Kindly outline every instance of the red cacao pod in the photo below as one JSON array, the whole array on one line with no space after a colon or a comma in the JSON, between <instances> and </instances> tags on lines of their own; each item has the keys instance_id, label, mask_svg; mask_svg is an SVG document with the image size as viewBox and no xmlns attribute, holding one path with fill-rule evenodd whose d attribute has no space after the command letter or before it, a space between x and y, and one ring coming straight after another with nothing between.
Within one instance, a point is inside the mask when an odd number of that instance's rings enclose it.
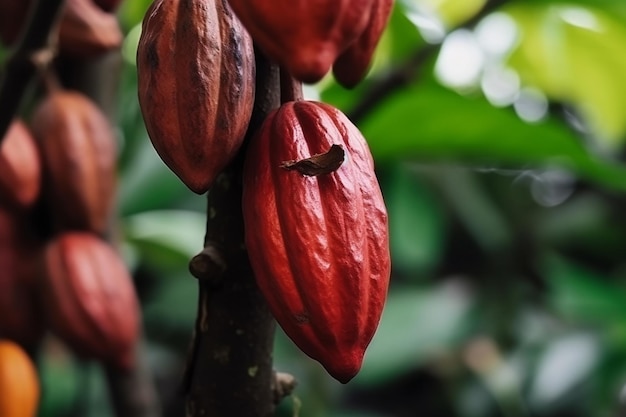
<instances>
[{"instance_id":1,"label":"red cacao pod","mask_svg":"<svg viewBox=\"0 0 626 417\"><path fill-rule=\"evenodd\" d=\"M119 26L116 16L103 10L95 4L93 0L68 0L62 17L59 32L59 47L61 52L80 57L95 55L120 46L123 40L123 35Z\"/></svg>"},{"instance_id":2,"label":"red cacao pod","mask_svg":"<svg viewBox=\"0 0 626 417\"><path fill-rule=\"evenodd\" d=\"M45 98L35 111L31 123L33 132L40 145L46 173L45 190L54 220L60 229L72 229L87 230L102 234L106 231L114 201L116 178L116 141L112 128L104 115L98 107L86 97L80 93L68 91L55 91Z\"/></svg>"},{"instance_id":3,"label":"red cacao pod","mask_svg":"<svg viewBox=\"0 0 626 417\"><path fill-rule=\"evenodd\" d=\"M0 209L0 337L13 340L24 346L33 346L42 336L44 329L41 318L38 299L35 293L36 271L33 267L39 254L39 249L31 235L31 231L26 219L18 213Z\"/></svg>"},{"instance_id":4,"label":"red cacao pod","mask_svg":"<svg viewBox=\"0 0 626 417\"><path fill-rule=\"evenodd\" d=\"M339 83L348 88L352 88L365 78L369 68L372 56L388 22L393 6L394 0L374 0L374 2L367 27L355 41L337 58L333 65L333 72L335 77Z\"/></svg>"},{"instance_id":5,"label":"red cacao pod","mask_svg":"<svg viewBox=\"0 0 626 417\"><path fill-rule=\"evenodd\" d=\"M0 340L0 415L3 417L36 417L40 395L40 387L36 369L30 358L19 346L12 342L7 340Z\"/></svg>"},{"instance_id":6,"label":"red cacao pod","mask_svg":"<svg viewBox=\"0 0 626 417\"><path fill-rule=\"evenodd\" d=\"M0 0L0 39L5 45L10 46L16 41L22 28L32 2L29 0Z\"/></svg>"},{"instance_id":7,"label":"red cacao pod","mask_svg":"<svg viewBox=\"0 0 626 417\"><path fill-rule=\"evenodd\" d=\"M139 325L139 307L131 277L121 258L109 245L91 234L82 232L69 232L59 236L46 247L44 264L43 301L51 329L57 334L77 353L86 357L98 359L118 366L124 370L133 367L134 351L138 339Z\"/></svg>"},{"instance_id":8,"label":"red cacao pod","mask_svg":"<svg viewBox=\"0 0 626 417\"><path fill-rule=\"evenodd\" d=\"M374 170L372 157L361 133L339 110L322 103L297 101L286 103L270 114L250 144L244 168L243 210L245 225L245 240L257 282L275 317L288 336L307 354L320 362L333 377L345 384L359 371L365 350L376 330L385 302L390 272L387 214ZM284 168L332 149L332 145L338 145L345 151L346 160L333 172L310 177ZM320 166L308 159L310 167Z\"/></svg>"},{"instance_id":9,"label":"red cacao pod","mask_svg":"<svg viewBox=\"0 0 626 417\"><path fill-rule=\"evenodd\" d=\"M278 1L256 0L229 0L231 5L255 41L268 56L276 61L298 80L310 83L318 81L326 74L337 57L347 46L355 40L365 27L374 0L288 0Z\"/></svg>"},{"instance_id":10,"label":"red cacao pod","mask_svg":"<svg viewBox=\"0 0 626 417\"><path fill-rule=\"evenodd\" d=\"M219 172L233 159L242 144L253 108L255 88L255 65L252 41L228 5L227 0L156 0L146 14L137 55L139 90L139 101L148 133L157 152L169 168L193 191L200 194L206 192Z\"/></svg>"},{"instance_id":11,"label":"red cacao pod","mask_svg":"<svg viewBox=\"0 0 626 417\"><path fill-rule=\"evenodd\" d=\"M10 126L0 146L0 200L19 207L30 207L36 200L40 192L41 172L41 159L35 141L25 124L19 120L15 120Z\"/></svg>"}]
</instances>

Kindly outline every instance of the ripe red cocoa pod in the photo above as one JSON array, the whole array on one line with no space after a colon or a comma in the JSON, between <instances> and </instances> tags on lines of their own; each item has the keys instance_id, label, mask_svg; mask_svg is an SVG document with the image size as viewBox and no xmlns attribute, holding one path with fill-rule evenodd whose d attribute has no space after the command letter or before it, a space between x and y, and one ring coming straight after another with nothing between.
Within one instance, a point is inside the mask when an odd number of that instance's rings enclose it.
<instances>
[{"instance_id":1,"label":"ripe red cocoa pod","mask_svg":"<svg viewBox=\"0 0 626 417\"><path fill-rule=\"evenodd\" d=\"M59 32L59 48L61 52L80 57L96 55L120 46L123 40L123 35L115 15L103 10L91 0L68 0L62 17Z\"/></svg>"},{"instance_id":2,"label":"ripe red cocoa pod","mask_svg":"<svg viewBox=\"0 0 626 417\"><path fill-rule=\"evenodd\" d=\"M44 331L39 302L36 292L35 284L37 271L33 268L39 255L39 247L32 235L28 221L21 213L0 209L0 338L10 339L24 346L33 347L41 338Z\"/></svg>"},{"instance_id":3,"label":"ripe red cocoa pod","mask_svg":"<svg viewBox=\"0 0 626 417\"><path fill-rule=\"evenodd\" d=\"M17 40L29 10L31 4L31 0L0 0L0 39L5 45L10 46Z\"/></svg>"},{"instance_id":4,"label":"ripe red cocoa pod","mask_svg":"<svg viewBox=\"0 0 626 417\"><path fill-rule=\"evenodd\" d=\"M252 36L254 40L269 57L275 60L298 80L310 83L318 81L327 73L338 55L359 36L367 23L373 0L308 0L286 1L251 0L229 0L232 7Z\"/></svg>"},{"instance_id":5,"label":"ripe red cocoa pod","mask_svg":"<svg viewBox=\"0 0 626 417\"><path fill-rule=\"evenodd\" d=\"M156 0L146 14L137 54L139 101L148 133L155 149L167 166L193 191L200 194L206 192L216 177L234 157L242 144L253 108L255 89L255 64L252 40L230 8L226 0Z\"/></svg>"},{"instance_id":6,"label":"ripe red cocoa pod","mask_svg":"<svg viewBox=\"0 0 626 417\"><path fill-rule=\"evenodd\" d=\"M45 172L44 191L54 220L58 228L87 230L102 234L106 230L114 202L116 179L116 139L108 120L97 106L85 96L77 92L65 91L55 91L45 98L35 110L31 123L33 132L40 146Z\"/></svg>"},{"instance_id":7,"label":"ripe red cocoa pod","mask_svg":"<svg viewBox=\"0 0 626 417\"><path fill-rule=\"evenodd\" d=\"M321 363L333 377L344 383L350 380L360 369L364 353L376 330L385 302L390 274L387 215L379 186L375 175L372 157L361 133L339 110L322 103L298 101L286 103L270 114L249 145L244 170L243 208L245 227L245 241L257 282L279 324L302 351ZM338 150L342 159L335 159L334 150ZM332 166L332 170L324 170L324 165Z\"/></svg>"},{"instance_id":8,"label":"ripe red cocoa pod","mask_svg":"<svg viewBox=\"0 0 626 417\"><path fill-rule=\"evenodd\" d=\"M0 201L19 207L26 208L32 206L39 195L41 179L41 159L34 138L24 123L20 120L15 120L10 126L0 146Z\"/></svg>"},{"instance_id":9,"label":"ripe red cocoa pod","mask_svg":"<svg viewBox=\"0 0 626 417\"><path fill-rule=\"evenodd\" d=\"M117 253L106 243L90 233L80 232L69 232L60 235L46 247L42 288L43 303L51 329L78 354L85 357L101 360L124 369L130 369L134 364L134 354L139 332L139 305L131 278L125 265Z\"/></svg>"},{"instance_id":10,"label":"ripe red cocoa pod","mask_svg":"<svg viewBox=\"0 0 626 417\"><path fill-rule=\"evenodd\" d=\"M365 78L369 68L372 56L388 22L393 6L394 0L374 0L374 2L368 23L365 29L360 35L337 59L333 65L333 73L338 82L348 88L352 88Z\"/></svg>"}]
</instances>

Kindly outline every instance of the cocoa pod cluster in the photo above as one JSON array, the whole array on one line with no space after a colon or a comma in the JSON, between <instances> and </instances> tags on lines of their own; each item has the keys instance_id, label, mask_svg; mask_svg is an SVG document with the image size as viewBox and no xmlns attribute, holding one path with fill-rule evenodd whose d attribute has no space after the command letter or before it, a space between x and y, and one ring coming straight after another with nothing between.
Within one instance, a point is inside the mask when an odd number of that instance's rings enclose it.
<instances>
[{"instance_id":1,"label":"cocoa pod cluster","mask_svg":"<svg viewBox=\"0 0 626 417\"><path fill-rule=\"evenodd\" d=\"M126 369L131 369L139 325L139 306L130 275L121 258L105 240L115 201L116 169L116 139L107 118L93 102L81 93L53 87L38 104L31 115L30 128L18 119L13 123L0 147L0 177L5 179L0 190L0 317L0 337L8 338L28 347L35 346L47 330L52 331L80 356L99 360Z\"/></svg>"},{"instance_id":2,"label":"cocoa pod cluster","mask_svg":"<svg viewBox=\"0 0 626 417\"><path fill-rule=\"evenodd\" d=\"M387 213L374 170L373 159L362 133L337 109L324 103L302 100L300 82L317 82L332 69L338 82L352 88L365 77L376 46L389 19L394 0L300 0L288 2L273 0L154 0L145 16L137 56L140 104L149 137L164 163L196 194L208 191L218 176L240 154L245 153L242 199L246 246L257 283L279 325L302 351L322 364L331 376L346 384L360 370L365 352L376 331L385 303L390 273ZM255 57L259 52L280 66L282 105L269 113L256 131L247 132L255 106L255 92L268 87L256 84ZM244 151L242 146L246 137L250 139ZM260 48L254 52L251 46L253 41Z\"/></svg>"},{"instance_id":3,"label":"cocoa pod cluster","mask_svg":"<svg viewBox=\"0 0 626 417\"><path fill-rule=\"evenodd\" d=\"M131 275L122 258L107 238L111 235L117 180L117 140L110 122L99 107L85 95L62 86L51 64L44 77L46 82L31 109L23 117L15 119L0 142L0 416L35 417L37 408L38 385L36 371L23 352L38 348L46 336L53 335L80 357L101 362L112 368L130 371L135 365L140 323L140 308ZM68 0L58 28L60 51L84 56L116 47L122 39L113 12L119 1ZM5 43L12 39L2 22L12 13L16 23L21 23L19 16L32 2L0 1L0 36ZM113 29L118 32L120 38L116 42L105 41Z\"/></svg>"}]
</instances>

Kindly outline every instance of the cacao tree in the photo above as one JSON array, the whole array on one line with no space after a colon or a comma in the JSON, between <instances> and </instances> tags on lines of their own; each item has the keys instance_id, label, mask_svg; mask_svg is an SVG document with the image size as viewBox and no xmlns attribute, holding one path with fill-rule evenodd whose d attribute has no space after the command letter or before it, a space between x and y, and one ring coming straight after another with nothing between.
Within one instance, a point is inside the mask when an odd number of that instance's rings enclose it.
<instances>
[{"instance_id":1,"label":"cacao tree","mask_svg":"<svg viewBox=\"0 0 626 417\"><path fill-rule=\"evenodd\" d=\"M0 343L17 343L7 375L37 389L16 393L0 386L0 414L55 416L305 415L320 416L579 416L624 414L617 397L626 373L621 327L624 321L622 195L626 184L621 154L626 125L623 81L626 10L621 2L602 0L384 1L299 2L214 0L42 1L0 0L0 307ZM25 409L1 400L21 396ZM19 378L21 362L37 364Z\"/></svg>"}]
</instances>

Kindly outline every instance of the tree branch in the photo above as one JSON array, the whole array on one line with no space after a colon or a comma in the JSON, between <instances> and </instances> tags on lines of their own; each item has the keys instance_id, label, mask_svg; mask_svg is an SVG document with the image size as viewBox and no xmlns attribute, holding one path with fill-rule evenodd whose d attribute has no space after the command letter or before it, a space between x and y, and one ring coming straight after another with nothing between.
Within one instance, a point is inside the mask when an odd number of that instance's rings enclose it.
<instances>
[{"instance_id":1,"label":"tree branch","mask_svg":"<svg viewBox=\"0 0 626 417\"><path fill-rule=\"evenodd\" d=\"M217 180L208 195L207 226L204 251L192 261L191 269L198 278L200 291L197 324L185 379L187 396L187 417L205 416L218 417L242 416L251 417L268 417L273 415L275 407L275 393L280 389L287 393L290 385L278 380L272 369L272 356L275 322L255 282L244 244L244 229L241 203L243 154L242 150L236 160ZM279 105L279 87L278 68L257 53L257 87L255 107L248 132L248 138L256 131L268 113Z\"/></svg>"},{"instance_id":2,"label":"tree branch","mask_svg":"<svg viewBox=\"0 0 626 417\"><path fill-rule=\"evenodd\" d=\"M50 34L64 6L65 0L36 0L31 7L28 20L17 47L8 59L3 75L0 81L0 144L9 126L20 106L26 91L37 71L38 60L42 55L42 51L47 47ZM45 54L47 60L52 54Z\"/></svg>"},{"instance_id":3,"label":"tree branch","mask_svg":"<svg viewBox=\"0 0 626 417\"><path fill-rule=\"evenodd\" d=\"M424 63L439 51L441 44L428 44L417 50L403 63L391 71L384 77L375 82L370 86L356 106L352 110L347 113L352 122L357 125L373 111L387 98L395 92L415 81ZM488 0L482 10L470 19L454 29L465 27L469 28L474 26L486 16L505 4L509 0Z\"/></svg>"}]
</instances>

